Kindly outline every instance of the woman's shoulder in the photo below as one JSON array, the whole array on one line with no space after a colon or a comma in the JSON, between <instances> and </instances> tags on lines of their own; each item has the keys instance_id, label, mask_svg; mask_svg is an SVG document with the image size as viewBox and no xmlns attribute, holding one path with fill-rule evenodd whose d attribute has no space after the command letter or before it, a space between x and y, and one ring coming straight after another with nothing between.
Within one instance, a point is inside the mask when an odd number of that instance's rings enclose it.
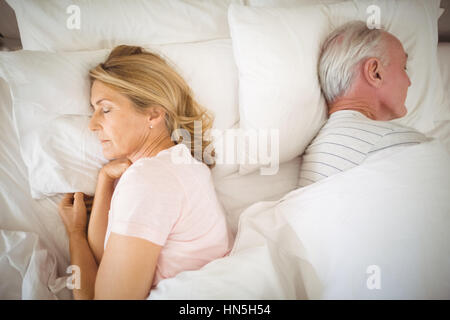
<instances>
[{"instance_id":1,"label":"woman's shoulder","mask_svg":"<svg viewBox=\"0 0 450 320\"><path fill-rule=\"evenodd\" d=\"M199 175L201 176L202 174L209 175L210 171L208 167L202 162L198 160L193 157L189 148L185 144L180 143L180 144L175 145L170 148L165 150L157 155L154 160L159 161L175 174L175 175L180 176L184 176L192 174Z\"/></svg>"},{"instance_id":2,"label":"woman's shoulder","mask_svg":"<svg viewBox=\"0 0 450 320\"><path fill-rule=\"evenodd\" d=\"M153 157L151 158L141 158L136 161L124 172L117 185L119 187L143 185L145 186L150 185L152 186L164 184L171 184L174 188L179 183L172 170L160 159Z\"/></svg>"},{"instance_id":3,"label":"woman's shoulder","mask_svg":"<svg viewBox=\"0 0 450 320\"><path fill-rule=\"evenodd\" d=\"M210 170L205 164L192 157L188 148L184 144L179 144L164 150L153 157L137 159L124 173L119 183L123 185L142 185L151 184L154 186L160 184L170 185L174 188L179 186L184 187L194 180L197 181L210 178Z\"/></svg>"}]
</instances>

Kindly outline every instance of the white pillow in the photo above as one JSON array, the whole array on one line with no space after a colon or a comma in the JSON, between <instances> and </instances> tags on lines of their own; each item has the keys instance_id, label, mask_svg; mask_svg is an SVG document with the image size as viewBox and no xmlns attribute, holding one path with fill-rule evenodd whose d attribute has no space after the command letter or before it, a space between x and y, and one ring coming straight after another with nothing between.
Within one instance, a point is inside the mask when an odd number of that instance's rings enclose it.
<instances>
[{"instance_id":1,"label":"white pillow","mask_svg":"<svg viewBox=\"0 0 450 320\"><path fill-rule=\"evenodd\" d=\"M406 103L409 115L396 121L423 131L433 128L435 118L450 119L450 112L443 114L440 110L443 100L443 90L439 75L436 55L437 41L437 22L439 11L439 0L393 1L348 1L331 5L302 6L286 8L255 8L236 5L231 5L229 11L229 20L235 58L239 71L239 89L240 119L241 127L246 129L269 128L279 129L279 142L280 164L301 154L320 128L326 119L326 106L321 94L317 73L317 62L321 43L333 29L351 20L366 20L371 14L366 11L369 6L375 4L380 8L382 25L401 40L410 57L408 64L409 73L412 82ZM249 165L249 161L240 167L240 173L245 174L258 169L262 165Z\"/></svg>"},{"instance_id":2,"label":"white pillow","mask_svg":"<svg viewBox=\"0 0 450 320\"><path fill-rule=\"evenodd\" d=\"M92 112L89 105L90 92L88 74L90 68L105 60L110 49L88 52L66 52L56 53L29 51L6 52L0 53L0 74L9 84L13 101L14 122L19 136L21 153L28 170L31 190L33 198L40 198L54 194L79 191L89 194L94 194L98 169L108 161L102 156L101 147L95 135L88 128L89 116ZM222 130L233 127L239 120L237 100L237 72L234 62L230 38L197 43L154 46L149 49L158 52L173 64L191 87L198 102L211 111L215 116L214 128ZM219 163L214 170L219 171L219 177L238 170L238 165L223 165Z\"/></svg>"},{"instance_id":3,"label":"white pillow","mask_svg":"<svg viewBox=\"0 0 450 320\"><path fill-rule=\"evenodd\" d=\"M121 1L99 0L94 1L72 0L7 0L8 4L14 9L17 19L23 50L62 51L91 50L107 48L112 48L120 44L146 45L201 41L230 37L227 20L227 10L230 3L243 3L243 0L202 0L198 1L180 0L143 0Z\"/></svg>"}]
</instances>

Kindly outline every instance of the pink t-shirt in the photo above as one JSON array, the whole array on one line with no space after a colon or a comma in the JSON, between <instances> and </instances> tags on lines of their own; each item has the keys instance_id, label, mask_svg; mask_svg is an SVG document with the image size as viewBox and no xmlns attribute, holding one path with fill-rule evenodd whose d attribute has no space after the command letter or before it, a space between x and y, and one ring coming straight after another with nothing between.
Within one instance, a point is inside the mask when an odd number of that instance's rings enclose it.
<instances>
[{"instance_id":1,"label":"pink t-shirt","mask_svg":"<svg viewBox=\"0 0 450 320\"><path fill-rule=\"evenodd\" d=\"M233 237L227 225L225 214L223 208L217 198L209 168L204 164L193 158L185 144L179 144L159 152L156 156L149 158L142 158L134 162L123 174L117 184L112 197L108 220L108 225L104 245L105 249L111 232L119 234L141 238L162 246L153 281L153 287L162 279L173 277L181 271L198 269L214 259L223 257L229 253L233 244Z\"/></svg>"}]
</instances>

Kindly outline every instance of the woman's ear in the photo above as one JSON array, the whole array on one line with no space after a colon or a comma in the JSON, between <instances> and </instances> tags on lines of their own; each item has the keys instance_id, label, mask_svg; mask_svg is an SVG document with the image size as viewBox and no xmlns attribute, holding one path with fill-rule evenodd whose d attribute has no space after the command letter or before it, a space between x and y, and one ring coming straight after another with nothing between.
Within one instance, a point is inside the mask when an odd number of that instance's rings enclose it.
<instances>
[{"instance_id":1,"label":"woman's ear","mask_svg":"<svg viewBox=\"0 0 450 320\"><path fill-rule=\"evenodd\" d=\"M154 106L149 108L148 118L149 126L151 125L153 127L165 122L165 116L166 112L165 112L164 108L158 106Z\"/></svg>"},{"instance_id":2,"label":"woman's ear","mask_svg":"<svg viewBox=\"0 0 450 320\"><path fill-rule=\"evenodd\" d=\"M381 63L379 59L375 58L369 58L364 62L363 67L363 73L364 77L368 84L374 87L378 88L381 86L384 79L384 71Z\"/></svg>"}]
</instances>

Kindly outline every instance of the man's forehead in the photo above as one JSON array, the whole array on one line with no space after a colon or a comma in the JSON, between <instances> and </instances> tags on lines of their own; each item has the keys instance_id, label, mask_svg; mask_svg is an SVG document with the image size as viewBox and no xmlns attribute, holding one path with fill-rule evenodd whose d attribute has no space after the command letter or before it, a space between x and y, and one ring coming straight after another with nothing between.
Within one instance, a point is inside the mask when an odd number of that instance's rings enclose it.
<instances>
[{"instance_id":1,"label":"man's forehead","mask_svg":"<svg viewBox=\"0 0 450 320\"><path fill-rule=\"evenodd\" d=\"M397 37L390 33L386 31L383 31L384 42L385 40L387 44L389 49L392 53L392 51L400 52L407 58L408 58L408 54L405 51L402 43L401 42Z\"/></svg>"}]
</instances>

